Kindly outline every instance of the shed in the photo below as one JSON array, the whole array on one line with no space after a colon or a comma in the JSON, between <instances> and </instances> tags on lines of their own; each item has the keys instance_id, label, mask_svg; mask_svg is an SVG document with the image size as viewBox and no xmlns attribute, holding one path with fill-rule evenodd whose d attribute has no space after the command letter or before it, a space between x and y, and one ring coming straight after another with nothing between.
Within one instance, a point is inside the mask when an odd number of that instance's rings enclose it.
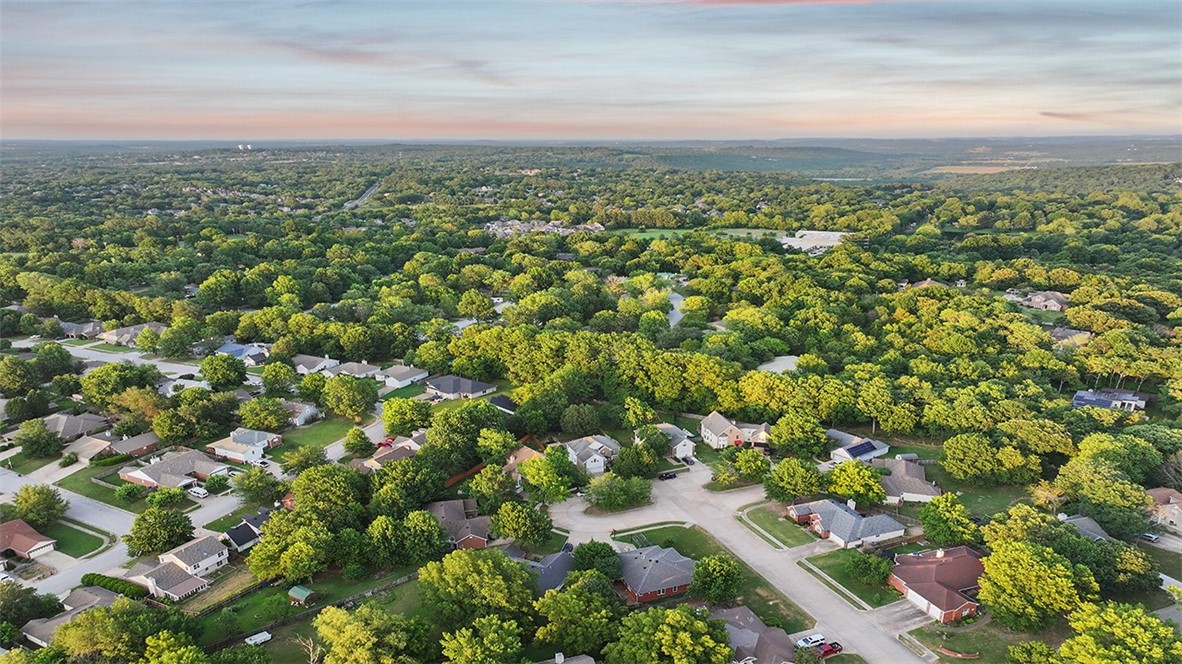
<instances>
[{"instance_id":1,"label":"shed","mask_svg":"<svg viewBox=\"0 0 1182 664\"><path fill-rule=\"evenodd\" d=\"M293 605L300 606L306 606L313 601L315 594L313 590L301 585L298 585L291 588L288 592L289 599Z\"/></svg>"}]
</instances>

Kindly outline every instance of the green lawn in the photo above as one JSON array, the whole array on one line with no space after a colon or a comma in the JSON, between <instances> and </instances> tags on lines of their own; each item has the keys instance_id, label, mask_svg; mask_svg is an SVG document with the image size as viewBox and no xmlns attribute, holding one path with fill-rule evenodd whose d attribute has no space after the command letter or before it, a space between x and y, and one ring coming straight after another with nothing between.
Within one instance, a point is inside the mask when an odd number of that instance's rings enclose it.
<instances>
[{"instance_id":1,"label":"green lawn","mask_svg":"<svg viewBox=\"0 0 1182 664\"><path fill-rule=\"evenodd\" d=\"M782 545L789 548L813 542L815 538L798 525L782 518L782 509L776 505L769 505L746 511L746 517L769 534Z\"/></svg>"},{"instance_id":2,"label":"green lawn","mask_svg":"<svg viewBox=\"0 0 1182 664\"><path fill-rule=\"evenodd\" d=\"M56 540L56 550L69 556L77 558L98 550L104 543L103 539L59 521L51 526L39 529L41 533Z\"/></svg>"},{"instance_id":3,"label":"green lawn","mask_svg":"<svg viewBox=\"0 0 1182 664\"><path fill-rule=\"evenodd\" d=\"M223 532L237 525L241 522L243 517L257 512L258 507L254 505L247 505L238 508L226 515L203 525L206 529L217 532Z\"/></svg>"},{"instance_id":4,"label":"green lawn","mask_svg":"<svg viewBox=\"0 0 1182 664\"><path fill-rule=\"evenodd\" d=\"M953 651L966 654L980 653L980 657L971 661L983 664L1007 664L1007 647L1026 641L1035 640L1044 641L1056 647L1067 637L1066 630L1060 627L1054 628L1037 633L1025 633L1012 631L996 622L992 621L986 624L955 628L933 623L909 632L912 636L935 652L936 648L942 646ZM964 660L937 653L940 662L959 662Z\"/></svg>"},{"instance_id":5,"label":"green lawn","mask_svg":"<svg viewBox=\"0 0 1182 664\"><path fill-rule=\"evenodd\" d=\"M100 351L118 353L123 353L130 352L134 349L128 347L110 344L103 342L89 346L89 349Z\"/></svg>"},{"instance_id":6,"label":"green lawn","mask_svg":"<svg viewBox=\"0 0 1182 664\"><path fill-rule=\"evenodd\" d=\"M743 570L743 578L737 602L747 606L769 625L781 627L789 633L801 631L815 624L813 618L781 593L740 559L740 564ZM704 530L696 526L689 528L677 526L667 526L642 533L650 542L663 546L671 546L685 556L696 559L710 555L733 555L731 551L722 545Z\"/></svg>"},{"instance_id":7,"label":"green lawn","mask_svg":"<svg viewBox=\"0 0 1182 664\"><path fill-rule=\"evenodd\" d=\"M1008 509L1010 505L1030 496L1024 486L1006 486L986 487L969 485L953 478L938 464L925 465L927 479L934 482L946 492L959 494L960 500L971 513L978 516L990 516Z\"/></svg>"},{"instance_id":8,"label":"green lawn","mask_svg":"<svg viewBox=\"0 0 1182 664\"><path fill-rule=\"evenodd\" d=\"M413 384L404 387L395 389L384 395L383 399L388 400L392 398L411 398L419 395L425 392L426 388L424 384Z\"/></svg>"},{"instance_id":9,"label":"green lawn","mask_svg":"<svg viewBox=\"0 0 1182 664\"><path fill-rule=\"evenodd\" d=\"M620 229L611 232L639 239L650 239L669 238L701 229L672 228L650 229Z\"/></svg>"},{"instance_id":10,"label":"green lawn","mask_svg":"<svg viewBox=\"0 0 1182 664\"><path fill-rule=\"evenodd\" d=\"M330 416L313 424L284 432L282 444L272 449L268 454L273 458L280 458L284 452L300 447L310 447L322 449L343 438L349 429L353 427L354 423L351 419L337 416ZM360 425L364 426L373 421L373 415L367 415Z\"/></svg>"},{"instance_id":11,"label":"green lawn","mask_svg":"<svg viewBox=\"0 0 1182 664\"><path fill-rule=\"evenodd\" d=\"M547 555L561 551L568 539L568 535L555 532L551 532L550 537L538 547L530 546L518 541L518 546L528 552L541 555Z\"/></svg>"},{"instance_id":12,"label":"green lawn","mask_svg":"<svg viewBox=\"0 0 1182 664\"><path fill-rule=\"evenodd\" d=\"M27 475L51 463L55 463L60 461L61 456L44 458L36 457L30 457L21 452L1 462L3 466L22 475Z\"/></svg>"},{"instance_id":13,"label":"green lawn","mask_svg":"<svg viewBox=\"0 0 1182 664\"><path fill-rule=\"evenodd\" d=\"M63 345L74 346L81 346L93 343L93 340L89 339L64 339L56 342Z\"/></svg>"},{"instance_id":14,"label":"green lawn","mask_svg":"<svg viewBox=\"0 0 1182 664\"><path fill-rule=\"evenodd\" d=\"M479 400L486 400L493 396L503 395L512 397L516 388L506 379L495 379L490 382L498 388L492 393L476 398ZM460 398L452 400L445 400L435 404L432 407L432 414L441 411L454 409L471 400Z\"/></svg>"},{"instance_id":15,"label":"green lawn","mask_svg":"<svg viewBox=\"0 0 1182 664\"><path fill-rule=\"evenodd\" d=\"M1148 554L1150 558L1156 561L1162 573L1175 578L1182 578L1182 555L1168 550L1151 545L1145 542L1138 542L1137 546Z\"/></svg>"},{"instance_id":16,"label":"green lawn","mask_svg":"<svg viewBox=\"0 0 1182 664\"><path fill-rule=\"evenodd\" d=\"M860 554L856 551L851 549L841 549L809 558L808 561L823 571L835 581L874 608L880 607L898 600L902 597L897 591L885 585L873 586L864 584L856 580L846 572L845 565L848 560Z\"/></svg>"}]
</instances>

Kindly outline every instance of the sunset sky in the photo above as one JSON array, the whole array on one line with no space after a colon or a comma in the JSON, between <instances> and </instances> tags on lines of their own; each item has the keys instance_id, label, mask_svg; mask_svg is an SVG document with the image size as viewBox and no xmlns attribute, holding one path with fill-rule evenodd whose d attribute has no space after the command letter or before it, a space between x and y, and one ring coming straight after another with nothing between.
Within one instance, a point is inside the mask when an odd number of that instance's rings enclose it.
<instances>
[{"instance_id":1,"label":"sunset sky","mask_svg":"<svg viewBox=\"0 0 1182 664\"><path fill-rule=\"evenodd\" d=\"M1175 1L884 1L734 0L466 2L287 2L278 0L0 1L0 137L7 139L498 139L766 139L790 137L896 137L1179 133L1182 128L1182 4Z\"/></svg>"}]
</instances>

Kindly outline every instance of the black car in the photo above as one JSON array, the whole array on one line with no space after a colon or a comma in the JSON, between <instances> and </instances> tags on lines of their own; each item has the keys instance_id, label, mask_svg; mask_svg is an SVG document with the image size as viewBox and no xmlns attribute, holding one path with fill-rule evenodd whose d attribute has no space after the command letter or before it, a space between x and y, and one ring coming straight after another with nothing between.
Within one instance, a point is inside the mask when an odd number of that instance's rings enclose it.
<instances>
[{"instance_id":1,"label":"black car","mask_svg":"<svg viewBox=\"0 0 1182 664\"><path fill-rule=\"evenodd\" d=\"M665 480L674 479L677 477L677 473L673 472L665 472L660 474L656 477L660 480Z\"/></svg>"}]
</instances>

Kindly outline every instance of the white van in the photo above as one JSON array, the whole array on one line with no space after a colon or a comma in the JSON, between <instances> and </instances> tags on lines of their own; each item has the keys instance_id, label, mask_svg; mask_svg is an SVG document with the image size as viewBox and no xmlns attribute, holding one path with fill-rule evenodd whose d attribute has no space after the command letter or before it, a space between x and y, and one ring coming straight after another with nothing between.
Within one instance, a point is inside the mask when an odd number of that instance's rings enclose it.
<instances>
[{"instance_id":1,"label":"white van","mask_svg":"<svg viewBox=\"0 0 1182 664\"><path fill-rule=\"evenodd\" d=\"M205 488L201 487L193 487L188 489L187 493L197 498L205 498L209 496L209 492Z\"/></svg>"},{"instance_id":2,"label":"white van","mask_svg":"<svg viewBox=\"0 0 1182 664\"><path fill-rule=\"evenodd\" d=\"M272 635L268 631L264 631L257 634L245 638L245 643L249 645L259 645L272 639Z\"/></svg>"}]
</instances>

